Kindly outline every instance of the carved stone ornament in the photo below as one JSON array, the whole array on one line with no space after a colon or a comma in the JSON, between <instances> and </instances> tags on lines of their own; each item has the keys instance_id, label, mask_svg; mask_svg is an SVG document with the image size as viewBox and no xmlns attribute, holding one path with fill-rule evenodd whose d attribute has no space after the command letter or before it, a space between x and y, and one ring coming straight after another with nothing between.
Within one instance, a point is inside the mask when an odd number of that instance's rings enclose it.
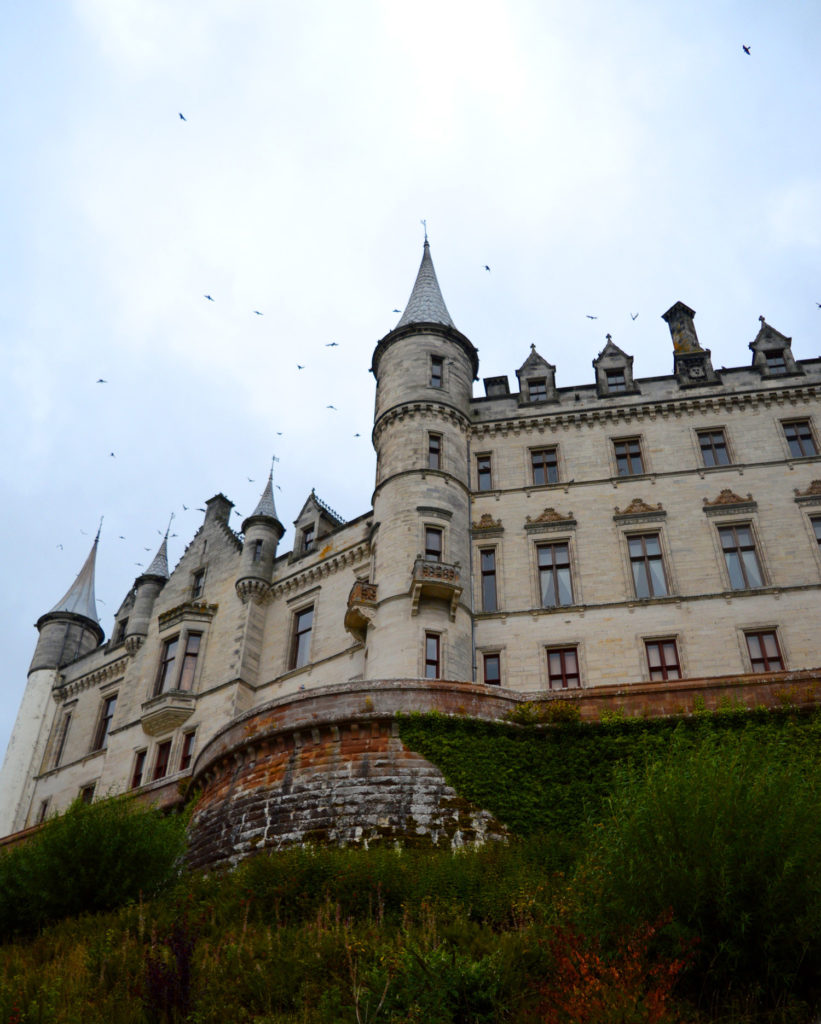
<instances>
[{"instance_id":1,"label":"carved stone ornament","mask_svg":"<svg viewBox=\"0 0 821 1024\"><path fill-rule=\"evenodd\" d=\"M478 522L473 522L472 527L474 531L497 530L502 527L501 519L495 521L490 513L483 513Z\"/></svg>"},{"instance_id":2,"label":"carved stone ornament","mask_svg":"<svg viewBox=\"0 0 821 1024\"><path fill-rule=\"evenodd\" d=\"M533 519L529 516L525 517L528 524L550 523L569 522L573 520L573 516L572 511L566 515L559 514L553 507L548 507L537 517Z\"/></svg>"},{"instance_id":3,"label":"carved stone ornament","mask_svg":"<svg viewBox=\"0 0 821 1024\"><path fill-rule=\"evenodd\" d=\"M630 503L623 511L616 506L615 511L616 515L627 516L653 514L664 510L661 502L654 506L645 502L642 498L636 497Z\"/></svg>"},{"instance_id":4,"label":"carved stone ornament","mask_svg":"<svg viewBox=\"0 0 821 1024\"><path fill-rule=\"evenodd\" d=\"M753 502L752 496L749 492L745 498L735 493L729 488L724 488L716 498L711 501L705 497L703 500L704 507L719 507L723 506L749 504Z\"/></svg>"},{"instance_id":5,"label":"carved stone ornament","mask_svg":"<svg viewBox=\"0 0 821 1024\"><path fill-rule=\"evenodd\" d=\"M821 504L821 480L813 480L807 488L803 492L798 488L794 488L795 501L804 504Z\"/></svg>"}]
</instances>

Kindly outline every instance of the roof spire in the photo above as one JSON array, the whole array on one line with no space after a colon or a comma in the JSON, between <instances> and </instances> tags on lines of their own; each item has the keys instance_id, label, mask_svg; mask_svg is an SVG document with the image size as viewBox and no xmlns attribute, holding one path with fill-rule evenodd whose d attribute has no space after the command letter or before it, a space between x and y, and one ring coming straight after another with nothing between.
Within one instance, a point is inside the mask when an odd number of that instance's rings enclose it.
<instances>
[{"instance_id":1,"label":"roof spire","mask_svg":"<svg viewBox=\"0 0 821 1024\"><path fill-rule=\"evenodd\" d=\"M167 580L169 575L167 552L167 542L170 530L174 517L175 517L173 512L170 517L168 526L160 546L154 558L142 576L157 576Z\"/></svg>"},{"instance_id":2,"label":"roof spire","mask_svg":"<svg viewBox=\"0 0 821 1024\"><path fill-rule=\"evenodd\" d=\"M51 609L51 613L66 612L82 616L99 625L99 620L97 615L95 595L95 576L96 556L102 524L102 517L91 549L84 564L71 587L56 605Z\"/></svg>"},{"instance_id":3,"label":"roof spire","mask_svg":"<svg viewBox=\"0 0 821 1024\"><path fill-rule=\"evenodd\" d=\"M414 323L432 323L455 327L443 299L430 254L430 249L427 233L426 221L422 220L425 233L422 259L414 286L404 312L396 326L398 328Z\"/></svg>"},{"instance_id":4,"label":"roof spire","mask_svg":"<svg viewBox=\"0 0 821 1024\"><path fill-rule=\"evenodd\" d=\"M279 461L278 457L273 456L268 480L257 505L250 518L257 516L264 516L278 520L274 502L273 489L273 472L275 462Z\"/></svg>"}]
</instances>

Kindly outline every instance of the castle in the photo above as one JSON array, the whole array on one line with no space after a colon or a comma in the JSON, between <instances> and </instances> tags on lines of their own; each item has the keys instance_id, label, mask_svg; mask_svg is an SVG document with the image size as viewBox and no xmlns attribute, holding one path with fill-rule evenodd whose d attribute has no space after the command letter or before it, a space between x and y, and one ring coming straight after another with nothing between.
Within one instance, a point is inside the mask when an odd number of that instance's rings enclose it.
<instances>
[{"instance_id":1,"label":"castle","mask_svg":"<svg viewBox=\"0 0 821 1024\"><path fill-rule=\"evenodd\" d=\"M620 707L681 711L699 693L757 704L812 677L821 660L821 461L817 423L821 359L794 360L789 339L761 318L748 366L717 370L696 334L693 311L679 301L663 315L672 336L672 374L659 377L634 377L633 359L609 339L593 363L595 383L558 388L554 367L532 345L511 386L507 376L484 378L484 395L472 394L480 365L475 347L455 326L442 297L426 239L418 275L400 321L374 349L376 481L370 508L346 523L312 491L295 521L295 549L283 553L272 478L238 534L228 525L232 503L220 493L206 502L204 521L171 573L165 543L125 597L107 642L97 618L93 587L97 541L66 596L37 621L39 637L0 779L0 836L33 826L75 799L129 790L164 803L179 801L180 784L193 777L202 794L194 817L203 863L234 857L256 845L302 840L312 834L350 842L403 827L447 832L447 788L431 766L402 748L392 721L397 711L436 709L497 719L534 697L605 701L617 693ZM458 828L472 836L491 826L478 810Z\"/></svg>"}]
</instances>

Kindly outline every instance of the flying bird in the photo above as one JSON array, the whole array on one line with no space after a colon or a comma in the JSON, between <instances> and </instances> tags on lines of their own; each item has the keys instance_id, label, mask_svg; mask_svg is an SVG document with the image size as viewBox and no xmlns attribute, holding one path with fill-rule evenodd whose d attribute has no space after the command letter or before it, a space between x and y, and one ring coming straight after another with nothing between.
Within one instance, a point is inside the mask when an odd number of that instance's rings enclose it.
<instances>
[{"instance_id":1,"label":"flying bird","mask_svg":"<svg viewBox=\"0 0 821 1024\"><path fill-rule=\"evenodd\" d=\"M301 370L305 368L304 365L297 364L298 371L299 370Z\"/></svg>"},{"instance_id":2,"label":"flying bird","mask_svg":"<svg viewBox=\"0 0 821 1024\"><path fill-rule=\"evenodd\" d=\"M277 489L281 491L282 490L281 486L277 484L276 486L275 484L276 488Z\"/></svg>"},{"instance_id":3,"label":"flying bird","mask_svg":"<svg viewBox=\"0 0 821 1024\"><path fill-rule=\"evenodd\" d=\"M751 53L750 46L742 44L742 48L744 52L748 55Z\"/></svg>"},{"instance_id":4,"label":"flying bird","mask_svg":"<svg viewBox=\"0 0 821 1024\"><path fill-rule=\"evenodd\" d=\"M58 544L55 546L61 550L63 550L63 546L62 544Z\"/></svg>"},{"instance_id":5,"label":"flying bird","mask_svg":"<svg viewBox=\"0 0 821 1024\"><path fill-rule=\"evenodd\" d=\"M817 307L820 308L821 308L821 303L818 303L817 301Z\"/></svg>"},{"instance_id":6,"label":"flying bird","mask_svg":"<svg viewBox=\"0 0 821 1024\"><path fill-rule=\"evenodd\" d=\"M338 343L334 342L330 343L326 343L325 347L338 347Z\"/></svg>"},{"instance_id":7,"label":"flying bird","mask_svg":"<svg viewBox=\"0 0 821 1024\"><path fill-rule=\"evenodd\" d=\"M356 433L355 432L354 437L359 437L361 436L360 433Z\"/></svg>"},{"instance_id":8,"label":"flying bird","mask_svg":"<svg viewBox=\"0 0 821 1024\"><path fill-rule=\"evenodd\" d=\"M110 452L110 457L116 457L114 452Z\"/></svg>"},{"instance_id":9,"label":"flying bird","mask_svg":"<svg viewBox=\"0 0 821 1024\"><path fill-rule=\"evenodd\" d=\"M255 315L261 316L265 315L260 311L256 310L252 310Z\"/></svg>"},{"instance_id":10,"label":"flying bird","mask_svg":"<svg viewBox=\"0 0 821 1024\"><path fill-rule=\"evenodd\" d=\"M188 510L189 507L183 504L182 506L183 510Z\"/></svg>"},{"instance_id":11,"label":"flying bird","mask_svg":"<svg viewBox=\"0 0 821 1024\"><path fill-rule=\"evenodd\" d=\"M179 118L183 121L187 121L187 119L180 111L179 116Z\"/></svg>"},{"instance_id":12,"label":"flying bird","mask_svg":"<svg viewBox=\"0 0 821 1024\"><path fill-rule=\"evenodd\" d=\"M401 310L397 309L393 309L392 312L395 313L401 313Z\"/></svg>"},{"instance_id":13,"label":"flying bird","mask_svg":"<svg viewBox=\"0 0 821 1024\"><path fill-rule=\"evenodd\" d=\"M640 313L632 314L631 312L631 318L633 321L638 318L639 314Z\"/></svg>"},{"instance_id":14,"label":"flying bird","mask_svg":"<svg viewBox=\"0 0 821 1024\"><path fill-rule=\"evenodd\" d=\"M97 379L96 383L101 383L106 384L107 382L107 380L100 378L101 379Z\"/></svg>"},{"instance_id":15,"label":"flying bird","mask_svg":"<svg viewBox=\"0 0 821 1024\"><path fill-rule=\"evenodd\" d=\"M334 405L330 405L330 404L325 407L328 409L332 409L330 410L338 411Z\"/></svg>"},{"instance_id":16,"label":"flying bird","mask_svg":"<svg viewBox=\"0 0 821 1024\"><path fill-rule=\"evenodd\" d=\"M278 436L283 436L283 432L279 431L277 431L276 434Z\"/></svg>"},{"instance_id":17,"label":"flying bird","mask_svg":"<svg viewBox=\"0 0 821 1024\"><path fill-rule=\"evenodd\" d=\"M119 535L118 539L126 539L123 535Z\"/></svg>"},{"instance_id":18,"label":"flying bird","mask_svg":"<svg viewBox=\"0 0 821 1024\"><path fill-rule=\"evenodd\" d=\"M484 265L484 269L489 273L491 268L488 265Z\"/></svg>"},{"instance_id":19,"label":"flying bird","mask_svg":"<svg viewBox=\"0 0 821 1024\"><path fill-rule=\"evenodd\" d=\"M586 318L593 320L597 319L599 317L591 315L586 315Z\"/></svg>"},{"instance_id":20,"label":"flying bird","mask_svg":"<svg viewBox=\"0 0 821 1024\"><path fill-rule=\"evenodd\" d=\"M196 510L204 513L207 511L203 508L197 508Z\"/></svg>"},{"instance_id":21,"label":"flying bird","mask_svg":"<svg viewBox=\"0 0 821 1024\"><path fill-rule=\"evenodd\" d=\"M255 480L251 478L247 478L248 482L255 482Z\"/></svg>"},{"instance_id":22,"label":"flying bird","mask_svg":"<svg viewBox=\"0 0 821 1024\"><path fill-rule=\"evenodd\" d=\"M204 297L209 301L213 302L215 301L210 294L205 294Z\"/></svg>"}]
</instances>

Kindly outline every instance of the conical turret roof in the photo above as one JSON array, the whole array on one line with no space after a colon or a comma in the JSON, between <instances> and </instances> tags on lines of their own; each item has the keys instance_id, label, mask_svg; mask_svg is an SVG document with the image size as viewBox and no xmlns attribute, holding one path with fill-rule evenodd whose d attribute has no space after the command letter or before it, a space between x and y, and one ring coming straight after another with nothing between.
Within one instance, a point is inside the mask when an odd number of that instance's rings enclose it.
<instances>
[{"instance_id":1,"label":"conical turret roof","mask_svg":"<svg viewBox=\"0 0 821 1024\"><path fill-rule=\"evenodd\" d=\"M265 489L264 489L257 505L250 518L257 516L264 516L278 520L274 501L272 475L274 470L271 470Z\"/></svg>"},{"instance_id":2,"label":"conical turret roof","mask_svg":"<svg viewBox=\"0 0 821 1024\"><path fill-rule=\"evenodd\" d=\"M166 534L154 558L143 575L151 575L161 577L167 580L169 576L167 549L167 534Z\"/></svg>"},{"instance_id":3,"label":"conical turret roof","mask_svg":"<svg viewBox=\"0 0 821 1024\"><path fill-rule=\"evenodd\" d=\"M435 323L455 328L442 296L431 257L429 242L425 237L422 259L414 286L404 312L397 324L397 329L413 323Z\"/></svg>"},{"instance_id":4,"label":"conical turret roof","mask_svg":"<svg viewBox=\"0 0 821 1024\"><path fill-rule=\"evenodd\" d=\"M95 589L95 576L96 556L99 538L99 529L90 552L75 581L59 602L51 609L50 614L62 612L66 612L82 616L99 625L99 621L96 608Z\"/></svg>"}]
</instances>

